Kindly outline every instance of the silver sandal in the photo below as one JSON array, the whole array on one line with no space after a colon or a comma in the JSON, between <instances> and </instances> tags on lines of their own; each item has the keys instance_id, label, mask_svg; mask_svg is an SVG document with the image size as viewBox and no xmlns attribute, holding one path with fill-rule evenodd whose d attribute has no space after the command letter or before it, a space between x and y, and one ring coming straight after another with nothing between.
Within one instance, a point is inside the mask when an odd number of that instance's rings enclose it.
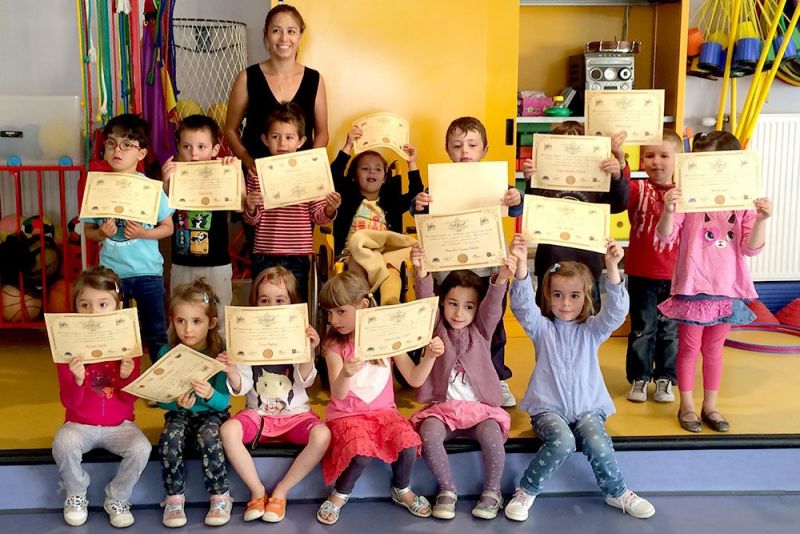
<instances>
[{"instance_id":1,"label":"silver sandal","mask_svg":"<svg viewBox=\"0 0 800 534\"><path fill-rule=\"evenodd\" d=\"M480 500L472 510L472 515L479 518L488 520L493 519L496 517L499 511L503 506L503 499L501 495L491 491L484 491L479 498L487 497L494 500L496 504L489 504L481 503Z\"/></svg>"},{"instance_id":2,"label":"silver sandal","mask_svg":"<svg viewBox=\"0 0 800 534\"><path fill-rule=\"evenodd\" d=\"M410 504L404 502L401 497L412 490L410 487L400 489L393 487L391 489L391 499L397 504L407 509L411 513L416 516L425 518L430 517L432 513L430 503L424 496L416 495L414 501ZM427 510L424 513L423 510Z\"/></svg>"},{"instance_id":3,"label":"silver sandal","mask_svg":"<svg viewBox=\"0 0 800 534\"><path fill-rule=\"evenodd\" d=\"M350 497L350 494L343 494L334 490L328 499L322 503L316 515L318 521L327 525L334 525L339 519L340 512L342 506L347 503ZM337 505L330 501L330 497L335 497L343 500L342 505Z\"/></svg>"},{"instance_id":4,"label":"silver sandal","mask_svg":"<svg viewBox=\"0 0 800 534\"><path fill-rule=\"evenodd\" d=\"M446 490L442 490L437 495L432 511L432 516L439 519L443 519L447 520L455 518L455 512L457 500L457 494L451 491ZM443 498L448 498L452 499L453 503L442 503L438 502Z\"/></svg>"}]
</instances>

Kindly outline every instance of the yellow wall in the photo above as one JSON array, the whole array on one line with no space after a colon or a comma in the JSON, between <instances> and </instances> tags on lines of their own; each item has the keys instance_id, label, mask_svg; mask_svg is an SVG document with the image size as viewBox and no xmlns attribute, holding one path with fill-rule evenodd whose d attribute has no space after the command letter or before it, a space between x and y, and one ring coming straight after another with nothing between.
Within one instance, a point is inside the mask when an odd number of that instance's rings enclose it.
<instances>
[{"instance_id":1,"label":"yellow wall","mask_svg":"<svg viewBox=\"0 0 800 534\"><path fill-rule=\"evenodd\" d=\"M489 135L490 152L487 159L513 161L513 147L503 148L505 119L515 117L517 60L517 0L415 0L400 2L393 0L340 0L336 1L294 0L293 4L301 11L307 27L300 49L300 62L321 71L327 87L331 140L329 151L332 155L340 148L354 119L375 111L390 111L407 118L411 125L411 142L418 148L420 168L425 179L427 163L448 161L444 146L445 131L450 121L458 116L473 115L485 122Z\"/></svg>"},{"instance_id":2,"label":"yellow wall","mask_svg":"<svg viewBox=\"0 0 800 534\"><path fill-rule=\"evenodd\" d=\"M558 94L567 84L568 59L570 55L581 54L587 41L623 39L624 7L574 6L521 6L519 21L520 30L519 61L519 88L523 90L543 90L549 95ZM654 8L650 7L630 7L629 39L642 41L642 49L635 59L635 89L651 88L652 64L653 20Z\"/></svg>"}]
</instances>

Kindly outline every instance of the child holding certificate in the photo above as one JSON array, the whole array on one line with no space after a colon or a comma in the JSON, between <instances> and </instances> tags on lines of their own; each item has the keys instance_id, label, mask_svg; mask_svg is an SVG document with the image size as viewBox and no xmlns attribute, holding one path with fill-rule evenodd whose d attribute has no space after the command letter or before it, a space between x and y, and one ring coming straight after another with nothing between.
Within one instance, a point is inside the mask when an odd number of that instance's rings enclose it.
<instances>
[{"instance_id":1,"label":"child holding certificate","mask_svg":"<svg viewBox=\"0 0 800 534\"><path fill-rule=\"evenodd\" d=\"M630 174L622 147L625 139L624 131L612 136L611 144L613 156L601 161L601 168L611 175L610 192L575 191L565 190L561 191L536 188L527 190L529 194L574 200L585 202L609 204L611 213L621 213L627 208L628 196L628 178ZM578 261L589 268L595 281L592 294L595 310L600 308L600 293L599 282L603 267L603 254L569 247L544 244L538 244L534 261L534 268L537 279L537 288L536 295L537 303L542 304L542 295L541 290L544 276L553 264L566 260ZM552 134L561 135L584 135L584 125L575 121L566 121L552 128ZM536 170L536 164L531 158L524 162L523 173L526 180L530 180Z\"/></svg>"},{"instance_id":2,"label":"child holding certificate","mask_svg":"<svg viewBox=\"0 0 800 534\"><path fill-rule=\"evenodd\" d=\"M681 199L681 189L676 187L667 192L664 198L664 210L657 226L657 238L668 245L679 239L676 266L672 280L671 297L657 306L662 314L678 321L677 377L680 394L679 423L683 429L692 432L701 432L701 421L717 432L729 432L730 424L717 410L716 404L721 383L723 346L732 324L748 324L756 317L744 302L758 297L747 266L745 257L759 255L765 243L766 221L772 214L772 202L766 198L754 199L754 209L710 212L676 213L676 203ZM707 134L699 134L694 138L693 152L741 150L740 142L730 133L717 131ZM696 364L700 351L703 356L703 401L700 417L695 411L693 393Z\"/></svg>"},{"instance_id":3,"label":"child holding certificate","mask_svg":"<svg viewBox=\"0 0 800 534\"><path fill-rule=\"evenodd\" d=\"M372 150L361 152L350 161L350 153L354 144L363 135L360 127L354 125L348 134L346 142L331 166L335 187L342 195L342 204L334 224L334 252L337 256L350 254L351 238L356 231L367 230L403 234L403 214L408 210L412 199L424 189L416 161L416 149L409 144L403 147L408 157L408 193L402 194L402 177L393 173L396 163L388 164L381 154ZM398 259L389 254L385 255L375 254L368 257L381 262L388 276L380 284L380 304L396 304L400 302L401 284ZM348 268L359 268L353 257L348 257Z\"/></svg>"},{"instance_id":4,"label":"child holding certificate","mask_svg":"<svg viewBox=\"0 0 800 534\"><path fill-rule=\"evenodd\" d=\"M85 523L88 516L88 502L86 494L89 484L89 476L82 468L82 454L96 448L103 448L122 457L116 475L106 487L103 508L108 513L111 525L118 528L124 528L134 523L129 501L135 484L148 462L151 450L151 443L134 422L134 403L137 398L121 390L140 375L140 358L94 363L86 363L86 355L77 355L67 364L57 364L61 401L66 410L65 422L56 435L52 447L52 452L61 476L61 485L66 493L63 516L68 525L77 526ZM74 286L74 304L76 313L106 313L122 308L121 280L111 269L96 267L80 274Z\"/></svg>"},{"instance_id":5,"label":"child holding certificate","mask_svg":"<svg viewBox=\"0 0 800 534\"><path fill-rule=\"evenodd\" d=\"M647 180L629 180L628 215L631 225L629 246L626 255L625 269L630 297L631 328L629 333L626 360L626 375L631 387L626 399L632 402L643 402L647 400L647 388L650 381L655 382L654 400L661 403L674 401L672 387L677 381L675 366L677 350L677 322L659 313L657 305L668 298L677 255L677 242L666 245L656 238L656 226L664 208L664 196L672 188L676 152L682 152L683 141L674 130L664 129L662 144L641 146L642 169L647 173Z\"/></svg>"},{"instance_id":6,"label":"child holding certificate","mask_svg":"<svg viewBox=\"0 0 800 534\"><path fill-rule=\"evenodd\" d=\"M424 497L415 495L410 486L411 472L421 444L420 438L408 421L400 415L395 405L391 367L393 362L412 387L420 386L429 375L435 359L444 352L440 338L434 338L426 348L420 363L415 365L406 353L397 354L390 359L364 361L354 359L354 337L356 309L368 308L373 302L365 278L351 272L345 272L330 279L322 288L320 294L320 306L327 311L329 326L323 344L331 385L331 399L326 409L326 419L332 435L331 445L322 462L324 484L334 483L334 490L318 511L317 519L326 525L338 522L341 508L348 500L356 482L373 457L392 465L392 500L416 516L429 517L431 513L430 503Z\"/></svg>"},{"instance_id":7,"label":"child holding certificate","mask_svg":"<svg viewBox=\"0 0 800 534\"><path fill-rule=\"evenodd\" d=\"M158 403L165 411L165 423L158 444L161 459L162 475L167 496L163 503L164 509L162 523L168 527L179 527L185 525L187 520L184 510L185 473L184 450L188 444L195 444L200 454L205 486L210 496L210 508L205 518L205 524L211 526L225 525L229 520L233 502L229 492L229 482L219 428L228 417L229 394L225 379L238 379L239 369L230 365L207 381L192 383L193 389L170 403ZM201 279L174 289L170 302L170 343L162 347L159 358L180 343L211 357L226 361L220 354L224 351L223 341L218 331L217 298L210 286Z\"/></svg>"},{"instance_id":8,"label":"child holding certificate","mask_svg":"<svg viewBox=\"0 0 800 534\"><path fill-rule=\"evenodd\" d=\"M492 365L490 346L491 337L503 313L502 303L510 277L516 272L517 257L509 255L487 288L480 277L470 270L451 271L439 287L439 314L434 333L444 341L444 354L436 360L428 379L417 389L417 401L429 405L410 418L423 440L423 455L438 484L438 493L431 515L440 519L452 519L455 515L457 493L444 445L445 440L457 437L465 437L479 442L483 454L485 479L480 499L471 512L475 516L484 519L494 519L502 506L501 481L505 459L504 445L510 426L510 415L500 407L503 397L499 381ZM424 268L424 249L419 243L412 250L411 257L417 277L415 288L417 298L433 297L433 281Z\"/></svg>"},{"instance_id":9,"label":"child holding certificate","mask_svg":"<svg viewBox=\"0 0 800 534\"><path fill-rule=\"evenodd\" d=\"M330 430L311 409L306 389L312 385L318 373L312 361L300 364L240 366L240 375L229 378L229 386L233 394L247 396L246 408L223 424L221 432L227 458L250 490L251 496L244 514L245 522L260 518L268 522L279 522L284 518L286 511L286 500L288 492L319 464L330 443ZM258 444L278 440L304 445L303 451L296 457L288 471L268 496L246 445L254 447ZM302 302L294 276L285 268L277 266L265 269L254 280L250 297L251 306L278 306ZM319 335L310 325L306 330L313 351L319 343Z\"/></svg>"},{"instance_id":10,"label":"child holding certificate","mask_svg":"<svg viewBox=\"0 0 800 534\"><path fill-rule=\"evenodd\" d=\"M292 272L298 282L298 290L303 299L308 298L308 279L311 263L309 257L314 252L312 224L322 225L330 223L336 216L341 200L339 193L331 192L323 199L270 209L264 209L264 200L259 187L259 177L251 171L246 178L247 195L244 221L255 228L254 244L251 253L252 266L251 270L253 279L262 270L268 267L280 265ZM305 132L305 121L302 111L297 104L290 102L279 105L267 118L262 139L273 156L296 152L306 141Z\"/></svg>"},{"instance_id":11,"label":"child holding certificate","mask_svg":"<svg viewBox=\"0 0 800 534\"><path fill-rule=\"evenodd\" d=\"M517 490L505 509L506 518L518 521L525 521L536 496L542 491L544 482L575 452L577 442L589 461L606 503L638 518L649 518L656 512L653 506L626 487L616 461L612 442L605 428L605 419L616 411L605 385L598 359L598 348L624 320L628 310L628 297L618 266L623 256L623 249L613 241L608 242L605 262L607 271L606 298L598 314L594 316L591 292L595 281L587 265L567 260L553 265L544 276L542 292L543 304L541 308L536 304L526 262L527 242L523 234L515 234L510 252L518 258L516 278L510 290L511 309L535 345L536 365L520 407L531 416L534 430L543 443L522 476Z\"/></svg>"},{"instance_id":12,"label":"child holding certificate","mask_svg":"<svg viewBox=\"0 0 800 534\"><path fill-rule=\"evenodd\" d=\"M169 208L166 194L161 192L156 226L122 219L84 219L84 231L88 239L102 243L99 260L100 264L113 270L119 275L124 302L128 305L131 300L135 300L143 338L146 342L151 360L163 344L167 342L165 308L164 310L165 290L163 276L163 259L158 246L158 240L172 235L173 227L171 216L173 210ZM105 127L104 157L114 172L137 174L137 164L147 155L150 138L149 127L145 120L134 114L122 114L111 119Z\"/></svg>"},{"instance_id":13,"label":"child holding certificate","mask_svg":"<svg viewBox=\"0 0 800 534\"><path fill-rule=\"evenodd\" d=\"M173 214L174 233L171 256L170 291L180 285L190 283L201 277L205 278L219 298L219 323L224 326L224 308L232 302L232 269L229 251L228 212L223 210L198 210L190 211L178 209ZM177 161L184 162L210 161L217 157L220 149L221 131L215 120L205 115L191 115L182 120L176 132L178 151ZM176 162L171 158L162 166L163 188L168 193L171 179L176 169ZM232 157L226 157L221 159L224 166L233 164L238 161Z\"/></svg>"},{"instance_id":14,"label":"child holding certificate","mask_svg":"<svg viewBox=\"0 0 800 534\"><path fill-rule=\"evenodd\" d=\"M484 126L476 117L460 117L451 122L446 133L445 146L448 156L453 163L462 162L477 162L483 160L489 149L486 130ZM499 378L503 394L502 407L512 407L516 405L516 400L506 381L512 376L512 371L505 364L505 355L506 333L502 319L494 331L491 343L492 360L496 373ZM508 207L508 216L515 217L522 215L524 198L514 186L509 185L499 204ZM427 213L429 204L435 200L425 191L416 196L411 208L411 214ZM491 269L479 269L475 272L483 278L485 285L490 283ZM506 299L504 295L503 304L504 311Z\"/></svg>"}]
</instances>

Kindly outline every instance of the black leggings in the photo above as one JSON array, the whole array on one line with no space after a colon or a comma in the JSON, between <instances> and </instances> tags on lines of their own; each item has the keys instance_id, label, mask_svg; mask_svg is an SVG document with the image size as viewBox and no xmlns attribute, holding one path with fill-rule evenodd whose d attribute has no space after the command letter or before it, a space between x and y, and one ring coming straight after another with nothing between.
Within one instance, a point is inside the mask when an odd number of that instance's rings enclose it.
<instances>
[{"instance_id":1,"label":"black leggings","mask_svg":"<svg viewBox=\"0 0 800 534\"><path fill-rule=\"evenodd\" d=\"M401 451L396 461L391 464L392 470L392 486L398 489L403 489L409 486L410 483L411 473L416 460L417 446L407 448ZM355 456L347 467L337 479L334 487L337 492L349 495L353 490L355 484L373 458L366 456Z\"/></svg>"}]
</instances>

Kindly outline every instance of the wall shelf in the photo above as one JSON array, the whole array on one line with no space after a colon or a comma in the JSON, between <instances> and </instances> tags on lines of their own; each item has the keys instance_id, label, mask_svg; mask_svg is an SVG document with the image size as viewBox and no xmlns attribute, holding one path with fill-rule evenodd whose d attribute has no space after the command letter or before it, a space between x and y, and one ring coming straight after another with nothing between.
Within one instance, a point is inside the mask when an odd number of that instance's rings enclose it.
<instances>
[{"instance_id":1,"label":"wall shelf","mask_svg":"<svg viewBox=\"0 0 800 534\"><path fill-rule=\"evenodd\" d=\"M574 116L560 117L538 116L534 117L528 116L517 116L517 123L542 124L557 124L569 120L581 123L585 121L583 116ZM664 116L664 123L670 123L675 121L675 116Z\"/></svg>"}]
</instances>

